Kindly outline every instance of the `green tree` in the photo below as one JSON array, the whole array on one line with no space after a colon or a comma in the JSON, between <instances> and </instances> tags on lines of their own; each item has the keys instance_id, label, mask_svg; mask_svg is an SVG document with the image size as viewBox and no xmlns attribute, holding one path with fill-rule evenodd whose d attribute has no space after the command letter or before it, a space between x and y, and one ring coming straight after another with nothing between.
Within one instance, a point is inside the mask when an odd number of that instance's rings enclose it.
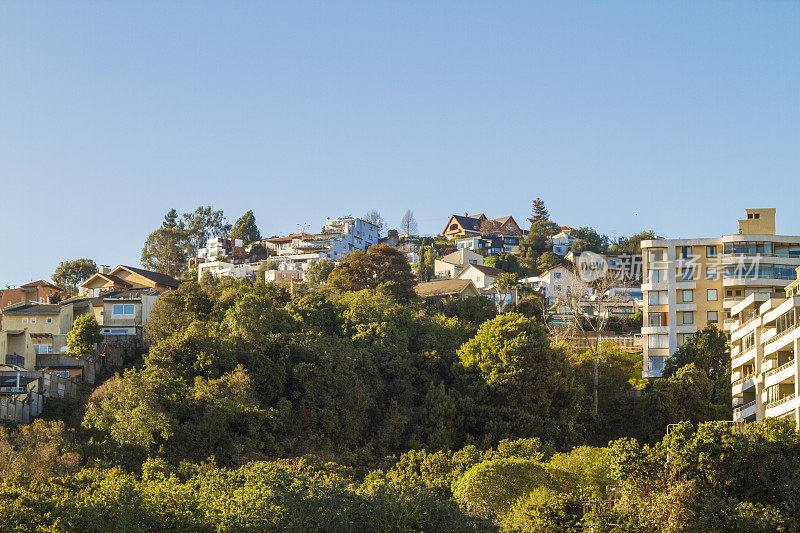
<instances>
[{"instance_id":1,"label":"green tree","mask_svg":"<svg viewBox=\"0 0 800 533\"><path fill-rule=\"evenodd\" d=\"M402 252L394 248L382 244L370 247L366 252L357 250L348 255L346 259L334 268L328 279L329 285L334 289L340 291L359 291L365 289L377 289L401 302L415 298L414 287L416 282L407 259Z\"/></svg>"},{"instance_id":2,"label":"green tree","mask_svg":"<svg viewBox=\"0 0 800 533\"><path fill-rule=\"evenodd\" d=\"M543 253L548 250L548 239L558 230L558 225L554 222L547 220L535 220L531 225L529 232L524 241L525 256L531 259L536 259Z\"/></svg>"},{"instance_id":3,"label":"green tree","mask_svg":"<svg viewBox=\"0 0 800 533\"><path fill-rule=\"evenodd\" d=\"M546 251L540 255L537 262L537 266L540 272L543 272L560 265L564 265L566 261L561 257L551 251Z\"/></svg>"},{"instance_id":4,"label":"green tree","mask_svg":"<svg viewBox=\"0 0 800 533\"><path fill-rule=\"evenodd\" d=\"M231 225L226 223L226 219L222 210L212 210L211 206L199 206L193 213L183 213L179 229L185 229L187 245L187 252L189 257L196 257L199 249L205 246L208 239L215 237L227 237L231 229Z\"/></svg>"},{"instance_id":5,"label":"green tree","mask_svg":"<svg viewBox=\"0 0 800 533\"><path fill-rule=\"evenodd\" d=\"M544 201L540 198L537 197L533 202L531 216L529 220L533 223L540 221L549 221L549 211L546 209Z\"/></svg>"},{"instance_id":6,"label":"green tree","mask_svg":"<svg viewBox=\"0 0 800 533\"><path fill-rule=\"evenodd\" d=\"M179 228L180 223L178 219L179 217L177 212L173 207L165 216L162 225L163 228L170 229L174 229Z\"/></svg>"},{"instance_id":7,"label":"green tree","mask_svg":"<svg viewBox=\"0 0 800 533\"><path fill-rule=\"evenodd\" d=\"M575 254L585 251L589 251L597 253L606 253L609 246L609 238L605 235L600 234L593 228L582 227L572 231L571 235L577 239L570 248Z\"/></svg>"},{"instance_id":8,"label":"green tree","mask_svg":"<svg viewBox=\"0 0 800 533\"><path fill-rule=\"evenodd\" d=\"M693 364L704 372L714 383L713 399L716 404L731 405L730 375L731 371L729 350L725 333L717 328L712 324L708 324L704 329L696 333L688 340L670 357L666 360L663 374L665 378L674 375L677 370L689 364Z\"/></svg>"},{"instance_id":9,"label":"green tree","mask_svg":"<svg viewBox=\"0 0 800 533\"><path fill-rule=\"evenodd\" d=\"M249 210L237 220L230 232L230 237L234 239L241 239L245 246L261 240L261 236L255 222L255 218L252 210Z\"/></svg>"},{"instance_id":10,"label":"green tree","mask_svg":"<svg viewBox=\"0 0 800 533\"><path fill-rule=\"evenodd\" d=\"M306 276L308 280L314 283L325 283L336 265L334 261L327 259L323 259L310 264L306 272Z\"/></svg>"},{"instance_id":11,"label":"green tree","mask_svg":"<svg viewBox=\"0 0 800 533\"><path fill-rule=\"evenodd\" d=\"M64 290L71 293L76 292L79 285L87 279L97 272L97 266L93 260L84 258L68 261L64 261L59 264L53 275L53 281Z\"/></svg>"},{"instance_id":12,"label":"green tree","mask_svg":"<svg viewBox=\"0 0 800 533\"><path fill-rule=\"evenodd\" d=\"M608 248L608 254L617 256L625 254L630 255L641 255L641 242L644 240L650 240L659 238L653 231L643 231L641 232L626 238L621 238L615 243Z\"/></svg>"},{"instance_id":13,"label":"green tree","mask_svg":"<svg viewBox=\"0 0 800 533\"><path fill-rule=\"evenodd\" d=\"M141 263L147 269L171 276L178 279L187 266L187 233L181 229L173 228L159 228L148 236L144 245L141 256Z\"/></svg>"},{"instance_id":14,"label":"green tree","mask_svg":"<svg viewBox=\"0 0 800 533\"><path fill-rule=\"evenodd\" d=\"M95 345L103 341L101 330L93 314L88 313L81 315L75 319L71 330L69 331L67 339L67 347L68 353L71 357L80 358L84 358L96 354Z\"/></svg>"}]
</instances>

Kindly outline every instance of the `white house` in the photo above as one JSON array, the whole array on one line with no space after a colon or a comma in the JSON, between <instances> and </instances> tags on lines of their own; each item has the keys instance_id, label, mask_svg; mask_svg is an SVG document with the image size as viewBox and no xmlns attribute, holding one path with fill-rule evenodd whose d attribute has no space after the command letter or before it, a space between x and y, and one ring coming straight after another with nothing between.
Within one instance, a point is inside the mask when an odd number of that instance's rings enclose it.
<instances>
[{"instance_id":1,"label":"white house","mask_svg":"<svg viewBox=\"0 0 800 533\"><path fill-rule=\"evenodd\" d=\"M468 249L460 249L439 259L436 259L434 263L434 274L437 279L447 279L456 278L459 272L467 265L476 265L480 266L484 264L484 257L479 254Z\"/></svg>"},{"instance_id":2,"label":"white house","mask_svg":"<svg viewBox=\"0 0 800 533\"><path fill-rule=\"evenodd\" d=\"M482 265L471 264L467 264L456 276L457 279L470 279L479 290L491 288L497 279L503 271L499 269Z\"/></svg>"},{"instance_id":3,"label":"white house","mask_svg":"<svg viewBox=\"0 0 800 533\"><path fill-rule=\"evenodd\" d=\"M225 261L211 261L198 264L198 279L201 279L205 272L209 272L215 277L219 278L226 277L230 277L234 279L248 278L255 279L258 268L257 264L244 263L236 264Z\"/></svg>"},{"instance_id":4,"label":"white house","mask_svg":"<svg viewBox=\"0 0 800 533\"><path fill-rule=\"evenodd\" d=\"M552 237L551 241L553 253L563 257L567 255L571 246L577 239L571 235L569 231L561 231Z\"/></svg>"},{"instance_id":5,"label":"white house","mask_svg":"<svg viewBox=\"0 0 800 533\"><path fill-rule=\"evenodd\" d=\"M526 278L520 280L521 283L530 285L534 289L542 291L549 304L553 304L560 298L566 297L568 288L572 286L574 282L574 277L572 272L564 266L559 265L544 272L539 276Z\"/></svg>"}]
</instances>

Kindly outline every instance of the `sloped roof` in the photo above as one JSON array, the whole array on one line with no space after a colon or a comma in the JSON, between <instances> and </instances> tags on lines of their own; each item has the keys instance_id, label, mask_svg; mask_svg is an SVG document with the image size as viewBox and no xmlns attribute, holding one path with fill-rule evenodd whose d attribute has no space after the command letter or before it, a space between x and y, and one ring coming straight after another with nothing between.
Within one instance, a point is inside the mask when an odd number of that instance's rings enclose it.
<instances>
[{"instance_id":1,"label":"sloped roof","mask_svg":"<svg viewBox=\"0 0 800 533\"><path fill-rule=\"evenodd\" d=\"M33 315L38 314L42 315L49 314L59 314L59 304L54 304L30 303L29 304L8 306L4 310L4 314L9 315Z\"/></svg>"},{"instance_id":2,"label":"sloped roof","mask_svg":"<svg viewBox=\"0 0 800 533\"><path fill-rule=\"evenodd\" d=\"M155 283L176 288L182 283L180 281L167 275L138 268L124 265L119 265L114 271L120 268L126 269L143 277Z\"/></svg>"},{"instance_id":3,"label":"sloped roof","mask_svg":"<svg viewBox=\"0 0 800 533\"><path fill-rule=\"evenodd\" d=\"M494 222L497 222L502 225L506 223L509 220L513 220L513 217L511 216L505 216L503 217L492 219Z\"/></svg>"},{"instance_id":4,"label":"sloped roof","mask_svg":"<svg viewBox=\"0 0 800 533\"><path fill-rule=\"evenodd\" d=\"M479 218L463 216L464 215L452 215L456 220L464 229L469 230L478 231L481 222Z\"/></svg>"},{"instance_id":5,"label":"sloped roof","mask_svg":"<svg viewBox=\"0 0 800 533\"><path fill-rule=\"evenodd\" d=\"M22 285L21 284L21 288L32 288L40 286L44 286L56 289L61 290L58 286L44 280L40 280L32 282Z\"/></svg>"},{"instance_id":6,"label":"sloped roof","mask_svg":"<svg viewBox=\"0 0 800 533\"><path fill-rule=\"evenodd\" d=\"M447 296L461 293L471 285L475 286L470 279L446 279L420 283L416 285L414 289L417 295L422 298L426 298L440 296Z\"/></svg>"},{"instance_id":7,"label":"sloped roof","mask_svg":"<svg viewBox=\"0 0 800 533\"><path fill-rule=\"evenodd\" d=\"M498 277L499 275L504 273L504 271L497 268L480 265L469 264L465 267L464 271L471 267L476 269L486 275L494 277Z\"/></svg>"}]
</instances>

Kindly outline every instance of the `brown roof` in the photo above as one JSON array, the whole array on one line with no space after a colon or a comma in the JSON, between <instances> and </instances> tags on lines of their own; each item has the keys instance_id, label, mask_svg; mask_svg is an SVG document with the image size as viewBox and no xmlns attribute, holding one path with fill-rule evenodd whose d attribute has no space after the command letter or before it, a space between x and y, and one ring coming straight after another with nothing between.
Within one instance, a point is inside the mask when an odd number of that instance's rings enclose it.
<instances>
[{"instance_id":1,"label":"brown roof","mask_svg":"<svg viewBox=\"0 0 800 533\"><path fill-rule=\"evenodd\" d=\"M122 268L135 273L155 283L175 288L181 285L180 281L167 275L134 267L123 265L121 265L116 268Z\"/></svg>"},{"instance_id":2,"label":"brown roof","mask_svg":"<svg viewBox=\"0 0 800 533\"><path fill-rule=\"evenodd\" d=\"M36 315L55 314L59 314L59 305L54 304L30 303L28 304L18 304L6 307L4 310L4 314L13 315L13 314L26 315Z\"/></svg>"},{"instance_id":3,"label":"brown roof","mask_svg":"<svg viewBox=\"0 0 800 533\"><path fill-rule=\"evenodd\" d=\"M61 290L60 288L53 284L44 280L40 280L32 282L22 285L21 284L21 288L32 288L40 286L44 286L56 289Z\"/></svg>"},{"instance_id":4,"label":"brown roof","mask_svg":"<svg viewBox=\"0 0 800 533\"><path fill-rule=\"evenodd\" d=\"M505 272L502 270L497 268L480 265L469 264L465 266L465 271L468 267L472 267L487 275L497 277Z\"/></svg>"},{"instance_id":5,"label":"brown roof","mask_svg":"<svg viewBox=\"0 0 800 533\"><path fill-rule=\"evenodd\" d=\"M414 289L417 295L423 298L442 296L447 296L461 293L471 285L475 286L470 279L446 279L420 283L416 285Z\"/></svg>"}]
</instances>

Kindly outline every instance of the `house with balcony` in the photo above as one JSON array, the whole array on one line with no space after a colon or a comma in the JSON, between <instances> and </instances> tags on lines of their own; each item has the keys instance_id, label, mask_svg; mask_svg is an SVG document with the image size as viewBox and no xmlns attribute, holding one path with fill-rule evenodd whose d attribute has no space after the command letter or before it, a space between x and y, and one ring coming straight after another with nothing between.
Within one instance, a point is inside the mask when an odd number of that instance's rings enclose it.
<instances>
[{"instance_id":1,"label":"house with balcony","mask_svg":"<svg viewBox=\"0 0 800 533\"><path fill-rule=\"evenodd\" d=\"M21 368L31 370L35 367L37 354L46 353L52 353L54 349L54 338L59 333L58 326L59 305L55 304L33 303L19 303L5 308L3 315L3 326L0 332L0 362Z\"/></svg>"},{"instance_id":2,"label":"house with balcony","mask_svg":"<svg viewBox=\"0 0 800 533\"><path fill-rule=\"evenodd\" d=\"M797 267L795 281L786 286L782 294L751 294L732 307L731 342L732 393L735 421L758 421L768 418L784 418L800 424L800 409L798 385L800 381L800 371L797 364L797 355L800 348L800 267Z\"/></svg>"},{"instance_id":3,"label":"house with balcony","mask_svg":"<svg viewBox=\"0 0 800 533\"><path fill-rule=\"evenodd\" d=\"M569 253L571 245L578 239L571 235L571 230L564 230L552 236L551 241L553 254L554 253L562 257L566 256Z\"/></svg>"}]
</instances>

